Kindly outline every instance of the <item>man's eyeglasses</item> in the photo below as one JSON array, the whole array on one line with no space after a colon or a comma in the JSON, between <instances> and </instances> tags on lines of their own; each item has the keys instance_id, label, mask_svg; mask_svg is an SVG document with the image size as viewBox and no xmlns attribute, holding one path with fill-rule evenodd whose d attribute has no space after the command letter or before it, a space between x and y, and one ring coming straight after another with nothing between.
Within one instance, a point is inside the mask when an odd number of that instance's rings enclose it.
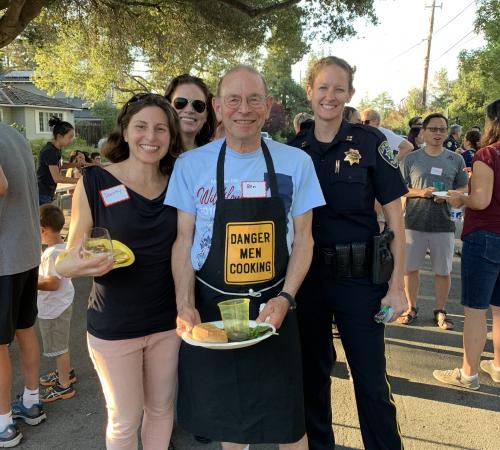
<instances>
[{"instance_id":1,"label":"man's eyeglasses","mask_svg":"<svg viewBox=\"0 0 500 450\"><path fill-rule=\"evenodd\" d=\"M266 101L268 97L260 95L253 95L246 98L247 105L251 108L259 108L265 105ZM237 95L231 95L224 98L224 103L228 108L232 109L236 109L240 107L243 101L241 96Z\"/></svg>"},{"instance_id":2,"label":"man's eyeglasses","mask_svg":"<svg viewBox=\"0 0 500 450\"><path fill-rule=\"evenodd\" d=\"M172 103L175 109L180 111L181 110L185 108L190 102L192 106L192 107L195 111L199 113L203 113L207 107L206 102L205 102L201 100L188 100L187 98L183 97L176 97L173 101Z\"/></svg>"},{"instance_id":3,"label":"man's eyeglasses","mask_svg":"<svg viewBox=\"0 0 500 450\"><path fill-rule=\"evenodd\" d=\"M426 129L433 133L441 133L443 134L447 132L448 130L448 128L446 127L427 127Z\"/></svg>"}]
</instances>

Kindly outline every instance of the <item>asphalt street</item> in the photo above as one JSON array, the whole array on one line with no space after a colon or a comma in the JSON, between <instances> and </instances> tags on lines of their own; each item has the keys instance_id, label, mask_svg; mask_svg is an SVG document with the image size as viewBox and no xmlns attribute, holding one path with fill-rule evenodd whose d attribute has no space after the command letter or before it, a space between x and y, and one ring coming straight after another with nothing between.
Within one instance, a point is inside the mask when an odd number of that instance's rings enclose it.
<instances>
[{"instance_id":1,"label":"asphalt street","mask_svg":"<svg viewBox=\"0 0 500 450\"><path fill-rule=\"evenodd\" d=\"M432 370L458 367L461 362L462 344L463 311L459 302L460 290L460 259L455 257L450 298L447 308L456 325L455 331L443 331L434 326L432 319L434 300L431 274L428 259L421 274L422 284L419 299L420 310L418 319L413 326L389 325L386 331L388 372L398 410L399 419L406 449L459 449L500 450L500 385L494 383L486 374L480 374L481 389L473 392L441 385L432 378ZM72 363L77 373L76 396L68 400L62 400L46 405L48 420L34 428L21 423L24 439L19 448L25 450L83 450L104 449L104 433L106 420L105 407L99 382L87 353L85 329L85 312L91 279L74 279L76 291L71 336ZM334 372L332 394L334 415L333 424L339 449L363 449L355 406L352 382L348 379L343 351L339 339L334 340L340 359ZM220 448L218 443L200 444L178 427L174 428L173 441L177 450L214 450ZM15 344L10 348L15 376L13 394L22 392L23 385L20 373L18 349ZM483 358L492 358L491 327L491 316L488 320L489 335ZM42 373L52 368L50 360L42 357ZM277 449L276 445L255 445L252 449L266 450Z\"/></svg>"}]
</instances>

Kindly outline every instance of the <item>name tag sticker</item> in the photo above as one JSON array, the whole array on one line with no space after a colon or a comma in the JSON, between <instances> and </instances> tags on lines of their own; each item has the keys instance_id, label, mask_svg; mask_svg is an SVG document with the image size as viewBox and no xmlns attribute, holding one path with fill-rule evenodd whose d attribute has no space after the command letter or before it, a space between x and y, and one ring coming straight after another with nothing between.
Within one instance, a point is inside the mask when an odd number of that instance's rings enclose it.
<instances>
[{"instance_id":1,"label":"name tag sticker","mask_svg":"<svg viewBox=\"0 0 500 450\"><path fill-rule=\"evenodd\" d=\"M443 170L443 168L433 167L431 169L431 174L433 175L442 176Z\"/></svg>"},{"instance_id":2,"label":"name tag sticker","mask_svg":"<svg viewBox=\"0 0 500 450\"><path fill-rule=\"evenodd\" d=\"M101 190L99 192L103 202L106 207L110 206L114 204L129 200L130 197L126 188L123 184L121 184L107 189Z\"/></svg>"},{"instance_id":3,"label":"name tag sticker","mask_svg":"<svg viewBox=\"0 0 500 450\"><path fill-rule=\"evenodd\" d=\"M241 181L241 192L242 198L265 198L267 189L267 183L264 181Z\"/></svg>"},{"instance_id":4,"label":"name tag sticker","mask_svg":"<svg viewBox=\"0 0 500 450\"><path fill-rule=\"evenodd\" d=\"M262 283L273 279L275 275L274 260L275 256L275 228L273 222L235 222L226 224L224 273L225 283L238 285L243 284Z\"/></svg>"}]
</instances>

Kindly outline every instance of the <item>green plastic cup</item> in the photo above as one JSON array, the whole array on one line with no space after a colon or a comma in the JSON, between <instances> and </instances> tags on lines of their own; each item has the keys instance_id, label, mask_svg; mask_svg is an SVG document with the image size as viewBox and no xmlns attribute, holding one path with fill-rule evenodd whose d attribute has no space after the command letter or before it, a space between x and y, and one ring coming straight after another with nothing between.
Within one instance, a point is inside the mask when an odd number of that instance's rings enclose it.
<instances>
[{"instance_id":1,"label":"green plastic cup","mask_svg":"<svg viewBox=\"0 0 500 450\"><path fill-rule=\"evenodd\" d=\"M243 341L248 339L249 333L249 307L250 299L246 298L239 298L237 299L232 299L221 302L218 303L224 325L224 329L230 341Z\"/></svg>"},{"instance_id":2,"label":"green plastic cup","mask_svg":"<svg viewBox=\"0 0 500 450\"><path fill-rule=\"evenodd\" d=\"M433 181L433 187L438 191L444 191L444 182L440 181Z\"/></svg>"}]
</instances>

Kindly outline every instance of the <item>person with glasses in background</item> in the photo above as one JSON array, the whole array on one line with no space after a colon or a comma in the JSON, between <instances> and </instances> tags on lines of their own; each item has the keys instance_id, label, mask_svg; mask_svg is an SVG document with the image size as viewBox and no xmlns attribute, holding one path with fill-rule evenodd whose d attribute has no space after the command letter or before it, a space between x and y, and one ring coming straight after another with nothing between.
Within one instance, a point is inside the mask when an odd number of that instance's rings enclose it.
<instances>
[{"instance_id":1,"label":"person with glasses in background","mask_svg":"<svg viewBox=\"0 0 500 450\"><path fill-rule=\"evenodd\" d=\"M419 285L419 270L429 249L434 279L436 308L433 312L434 320L437 326L445 331L455 328L452 320L447 317L445 306L451 285L451 274L455 239L455 224L450 215L450 210L444 198L435 196L433 192L462 189L466 189L468 177L464 170L465 166L464 159L458 154L443 147L443 143L448 130L448 119L440 113L434 113L427 116L423 122L424 147L410 153L401 165L401 170L409 191L406 197L405 215L406 235L405 289L408 302L408 309L398 320L399 324L410 325L415 321L418 315L417 300Z\"/></svg>"},{"instance_id":2,"label":"person with glasses in background","mask_svg":"<svg viewBox=\"0 0 500 450\"><path fill-rule=\"evenodd\" d=\"M212 100L213 96L202 79L188 74L183 74L172 79L165 92L165 96L172 105L179 116L180 130L185 150L190 150L210 142L215 132L216 124L216 119L212 104Z\"/></svg>"},{"instance_id":3,"label":"person with glasses in background","mask_svg":"<svg viewBox=\"0 0 500 450\"><path fill-rule=\"evenodd\" d=\"M478 377L479 368L490 376L493 382L500 383L500 98L486 107L486 125L482 143L483 147L475 153L472 164L472 173L469 185L468 196L458 191L449 191L449 203L454 208L466 207L464 225L462 236L463 241L461 273L462 290L461 299L465 315L463 334L464 353L462 367L449 370L435 370L432 375L440 382L469 389L476 390L480 387ZM494 358L480 361L487 337L487 325L486 314L490 306L493 320L492 335Z\"/></svg>"},{"instance_id":4,"label":"person with glasses in background","mask_svg":"<svg viewBox=\"0 0 500 450\"><path fill-rule=\"evenodd\" d=\"M57 272L66 277L93 276L93 287L90 295L87 316L87 337L89 352L103 389L108 412L108 422L106 432L106 449L138 449L137 432L141 426L142 449L147 450L165 449L169 446L173 422L173 408L176 385L179 339L176 333L176 311L171 252L177 231L177 211L163 204L167 187L176 158L183 150L177 114L164 96L147 93L132 97L119 112L116 127L109 137L102 153L112 164L105 166L90 166L84 172L75 189L67 247L69 251L66 257L56 263ZM106 256L93 256L88 259L81 257L82 237L93 227L105 227L112 238L130 247L136 259L130 266L113 269L113 259Z\"/></svg>"},{"instance_id":5,"label":"person with glasses in background","mask_svg":"<svg viewBox=\"0 0 500 450\"><path fill-rule=\"evenodd\" d=\"M221 441L223 450L248 450L248 444L275 443L288 450L306 450L300 348L294 297L310 263L313 245L311 233L312 208L323 204L324 200L310 157L299 150L261 137L261 131L273 104L262 75L250 66L237 66L228 71L219 82L214 104L218 120L224 124L226 138L184 153L177 161L164 203L178 209L178 234L173 253L178 315L177 319L178 333L190 332L198 323L220 320L219 302L233 298L249 298L249 320L267 321L278 329L279 334L248 348L218 351L182 343L179 358L178 423L189 432ZM239 245L248 239L255 243L249 248Z\"/></svg>"}]
</instances>

